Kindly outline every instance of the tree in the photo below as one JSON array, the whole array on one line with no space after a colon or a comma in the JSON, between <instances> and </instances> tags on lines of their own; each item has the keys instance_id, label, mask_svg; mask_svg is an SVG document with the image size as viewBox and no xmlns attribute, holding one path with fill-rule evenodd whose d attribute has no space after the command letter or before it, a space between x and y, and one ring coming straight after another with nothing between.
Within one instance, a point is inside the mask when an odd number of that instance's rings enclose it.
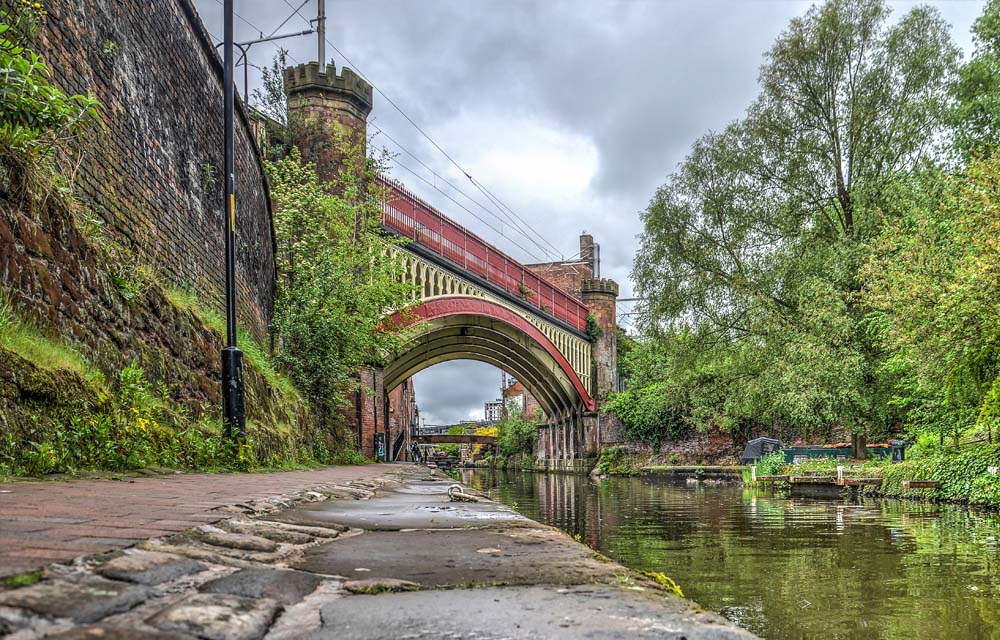
<instances>
[{"instance_id":1,"label":"tree","mask_svg":"<svg viewBox=\"0 0 1000 640\"><path fill-rule=\"evenodd\" d=\"M955 131L955 146L965 158L974 155L989 155L1000 143L1000 0L990 0L973 26L972 31L976 49L973 58L961 68L954 90L956 104L951 115Z\"/></svg>"},{"instance_id":2,"label":"tree","mask_svg":"<svg viewBox=\"0 0 1000 640\"><path fill-rule=\"evenodd\" d=\"M534 452L537 441L537 432L541 417L541 410L530 418L524 416L523 411L515 407L509 410L506 417L497 424L497 446L500 453L506 456L529 455Z\"/></svg>"},{"instance_id":3,"label":"tree","mask_svg":"<svg viewBox=\"0 0 1000 640\"><path fill-rule=\"evenodd\" d=\"M700 353L688 358L713 375L715 393L725 400L712 406L692 402L691 413L707 411L725 426L786 424L814 434L838 425L855 433L855 455L863 455L865 434L886 427L886 391L878 375L884 357L858 295L863 285L858 275L870 241L892 210L894 180L934 154L933 142L942 136L949 87L958 56L945 24L933 10L918 6L890 26L886 4L877 0L830 0L794 20L770 50L760 74L761 92L743 119L700 139L678 170L659 188L643 215L645 229L632 273L640 295L648 299L647 333L675 335L686 330L700 338L686 343Z\"/></svg>"},{"instance_id":4,"label":"tree","mask_svg":"<svg viewBox=\"0 0 1000 640\"><path fill-rule=\"evenodd\" d=\"M347 159L334 182L324 185L317 176L315 165L303 163L297 149L284 159L266 163L274 207L278 276L273 330L278 343L277 360L314 405L331 415L345 401L345 392L353 386L352 376L361 368L380 363L398 349L406 333L384 320L389 311L405 311L415 298L413 286L403 280L403 264L393 245L396 241L381 232L380 194L370 189L384 161L361 162L362 148L337 130L334 142Z\"/></svg>"},{"instance_id":5,"label":"tree","mask_svg":"<svg viewBox=\"0 0 1000 640\"><path fill-rule=\"evenodd\" d=\"M885 227L863 272L866 281L865 300L884 320L883 339L893 355L887 364L899 378L893 401L906 411L914 432L933 431L943 438L949 434L957 444L962 432L971 428L982 429L990 441L1000 413L998 398L1000 379L1000 249L995 238L1000 237L1000 156L996 154L972 161L967 170L953 175L930 171L911 185L903 216Z\"/></svg>"}]
</instances>

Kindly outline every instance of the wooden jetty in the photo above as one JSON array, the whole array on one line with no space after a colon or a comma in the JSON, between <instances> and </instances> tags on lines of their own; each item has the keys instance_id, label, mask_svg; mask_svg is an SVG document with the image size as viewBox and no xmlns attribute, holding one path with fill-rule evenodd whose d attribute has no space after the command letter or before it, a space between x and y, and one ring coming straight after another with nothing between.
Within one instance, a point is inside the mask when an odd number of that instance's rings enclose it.
<instances>
[{"instance_id":1,"label":"wooden jetty","mask_svg":"<svg viewBox=\"0 0 1000 640\"><path fill-rule=\"evenodd\" d=\"M901 484L902 489L935 489L940 487L940 481L928 480L904 480Z\"/></svg>"}]
</instances>

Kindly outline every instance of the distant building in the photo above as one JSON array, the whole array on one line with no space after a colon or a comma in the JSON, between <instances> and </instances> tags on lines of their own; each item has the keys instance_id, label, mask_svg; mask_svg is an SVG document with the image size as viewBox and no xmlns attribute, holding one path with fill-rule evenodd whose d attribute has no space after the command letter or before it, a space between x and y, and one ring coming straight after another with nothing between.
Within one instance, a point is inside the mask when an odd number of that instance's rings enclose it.
<instances>
[{"instance_id":1,"label":"distant building","mask_svg":"<svg viewBox=\"0 0 1000 640\"><path fill-rule=\"evenodd\" d=\"M489 401L485 403L484 419L486 423L492 424L500 421L502 417L504 404L502 399L497 399L494 401Z\"/></svg>"},{"instance_id":2,"label":"distant building","mask_svg":"<svg viewBox=\"0 0 1000 640\"><path fill-rule=\"evenodd\" d=\"M519 413L529 419L533 419L541 408L537 400L523 384L511 376L507 381L507 385L503 390L503 405L504 417L508 416L515 413ZM544 413L542 418L544 422Z\"/></svg>"}]
</instances>

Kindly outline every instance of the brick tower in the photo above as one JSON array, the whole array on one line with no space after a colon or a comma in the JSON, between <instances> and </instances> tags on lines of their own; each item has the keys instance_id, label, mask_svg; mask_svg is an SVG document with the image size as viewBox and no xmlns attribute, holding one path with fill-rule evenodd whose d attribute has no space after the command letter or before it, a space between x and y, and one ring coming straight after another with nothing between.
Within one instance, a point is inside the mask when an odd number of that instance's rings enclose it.
<instances>
[{"instance_id":1,"label":"brick tower","mask_svg":"<svg viewBox=\"0 0 1000 640\"><path fill-rule=\"evenodd\" d=\"M610 393L617 390L617 354L616 350L617 334L616 310L619 285L612 279L599 278L601 279L584 279L581 283L581 297L595 318L599 334L594 341L593 348L594 384L595 398L601 401Z\"/></svg>"},{"instance_id":2,"label":"brick tower","mask_svg":"<svg viewBox=\"0 0 1000 640\"><path fill-rule=\"evenodd\" d=\"M338 127L352 144L362 147L358 158L364 159L367 140L367 118L373 107L373 88L349 68L344 67L338 75L332 61L323 73L317 61L284 69L284 82L288 100L288 117L290 134L293 144L299 147L306 161L315 162L320 178L328 181L334 179L345 158L336 149L335 141Z\"/></svg>"}]
</instances>

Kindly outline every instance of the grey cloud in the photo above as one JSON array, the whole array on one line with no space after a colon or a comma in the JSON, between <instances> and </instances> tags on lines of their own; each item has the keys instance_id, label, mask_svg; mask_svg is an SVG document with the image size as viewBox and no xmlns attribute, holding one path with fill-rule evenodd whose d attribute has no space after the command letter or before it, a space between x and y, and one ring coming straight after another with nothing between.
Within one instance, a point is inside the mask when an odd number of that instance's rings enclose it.
<instances>
[{"instance_id":1,"label":"grey cloud","mask_svg":"<svg viewBox=\"0 0 1000 640\"><path fill-rule=\"evenodd\" d=\"M445 149L462 164L478 155L477 116L494 123L497 112L509 117L512 123L532 119L545 127L588 140L597 151L597 170L585 193L566 199L575 203L544 211L536 194L515 187L498 194L566 255L575 254L579 230L588 229L603 246L604 275L620 281L623 298L631 294L629 275L636 236L641 230L638 213L699 136L740 117L757 92L757 74L764 53L793 16L802 14L811 3L738 0L581 1L577 0L327 0L331 41L432 136L460 117L471 129ZM469 409L496 395L497 375L471 374L479 366L459 362L440 365L421 374L420 400L441 421L461 420ZM455 177L455 168L377 94L373 120L438 172ZM409 175L398 174L410 187L461 223L482 234L522 260L528 256ZM931 1L954 26L955 40L969 50L968 28L982 10L982 2ZM263 29L272 30L292 11L283 0L242 0L236 9ZM212 33L221 36L221 8L215 0L194 0ZM299 62L316 59L314 39L305 37L283 43ZM269 63L275 48L261 44L253 47L251 58L258 66ZM247 39L258 34L237 21L237 37ZM506 135L511 146L525 142L514 126ZM890 2L897 15L915 5L911 1ZM303 29L304 22L294 17L282 31ZM485 184L495 185L488 172L475 177ZM312 17L316 2L309 2L301 13ZM336 52L327 49L339 67L346 63Z\"/></svg>"},{"instance_id":2,"label":"grey cloud","mask_svg":"<svg viewBox=\"0 0 1000 640\"><path fill-rule=\"evenodd\" d=\"M460 360L434 366L419 373L414 378L414 387L417 393L422 417L427 424L451 424L468 419L472 413L479 419L483 418L484 402L498 398L501 381L499 370L491 365L474 361Z\"/></svg>"}]
</instances>

